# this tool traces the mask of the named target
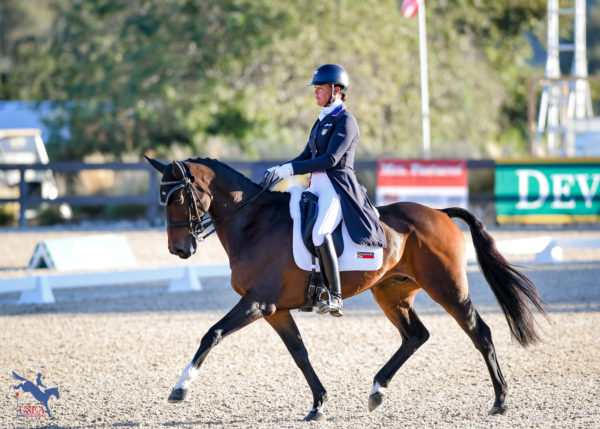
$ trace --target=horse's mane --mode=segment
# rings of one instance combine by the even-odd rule
[[[190,158],[185,161],[187,162],[206,165],[214,170],[215,168],[224,169],[234,175],[238,178],[244,183],[251,186],[257,191],[264,190],[260,185],[255,183],[243,174],[237,170],[223,162],[216,159],[208,158],[196,158],[194,159]],[[275,196],[285,196],[289,199],[289,192],[284,192],[267,190],[264,194],[269,194]]]

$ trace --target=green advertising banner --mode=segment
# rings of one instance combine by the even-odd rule
[[[600,222],[600,159],[582,159],[497,162],[495,170],[495,188],[496,214],[498,223],[549,223]]]

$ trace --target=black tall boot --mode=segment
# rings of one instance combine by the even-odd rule
[[[343,303],[341,295],[341,286],[337,258],[331,234],[326,234],[325,239],[322,245],[316,247],[318,253],[321,269],[327,281],[329,292],[329,296],[326,301],[320,297],[317,303],[318,308],[317,313],[322,314],[330,312],[332,316],[339,317],[343,316]]]

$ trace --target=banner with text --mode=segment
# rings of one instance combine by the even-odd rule
[[[466,208],[468,203],[468,192],[466,160],[411,160],[383,159],[378,162],[377,177],[376,204],[381,205],[388,204],[399,201],[408,201],[420,203],[433,208],[458,207]]]
[[[495,170],[495,186],[496,214],[498,223],[514,222],[519,223],[550,223],[595,222],[600,221],[600,197],[599,192],[600,176],[600,159],[567,159],[569,160],[535,161],[520,162],[514,161],[497,163]]]

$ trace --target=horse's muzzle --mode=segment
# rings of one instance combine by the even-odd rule
[[[174,255],[178,256],[183,259],[187,259],[188,258],[195,253],[197,246],[195,238],[191,236],[188,236],[181,245],[174,245],[169,248],[170,253]]]

